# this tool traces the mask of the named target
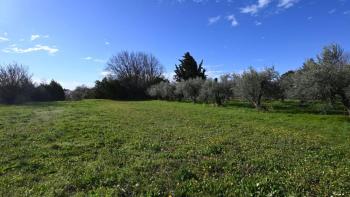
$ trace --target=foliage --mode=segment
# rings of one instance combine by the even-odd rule
[[[175,95],[175,85],[169,82],[161,82],[158,84],[154,85],[149,88],[148,93],[151,96],[157,98],[168,100],[173,100],[176,98]]]
[[[202,86],[203,85],[205,81],[201,78],[196,78],[194,79],[189,79],[186,81],[182,81],[177,83],[175,93],[176,91],[176,95],[183,95],[183,98],[187,100],[190,100],[195,103],[197,100],[199,96]]]
[[[283,101],[288,98],[293,98],[293,94],[292,91],[294,87],[294,83],[295,71],[289,70],[291,71],[285,72],[287,73],[282,74],[278,81],[280,89],[280,97]]]
[[[51,84],[42,83],[37,87],[33,90],[32,95],[31,97],[33,101],[61,101],[65,100],[65,94],[64,90],[61,85],[57,82],[53,80],[49,83]]]
[[[179,65],[175,65],[176,68],[174,77],[176,81],[180,82],[184,80],[194,79],[197,78],[206,79],[206,75],[205,74],[206,70],[203,67],[203,59],[199,65],[198,65],[196,61],[191,55],[188,51],[183,57],[182,61],[181,59]]]
[[[87,87],[87,86],[82,85],[75,88],[75,90],[67,92],[66,94],[67,100],[72,100],[76,101],[86,99],[91,99],[96,98],[95,94],[95,90]]]
[[[127,94],[122,96],[130,99],[134,99],[143,98],[147,97],[147,90],[150,86],[160,82],[164,79],[162,75],[163,70],[162,66],[156,57],[151,54],[140,52],[131,52],[123,51],[112,57],[111,57],[107,65],[106,71],[110,72],[110,76],[108,76],[114,80],[118,80],[118,82],[125,90]],[[116,86],[115,81],[110,81],[113,82],[110,86]],[[114,97],[120,97],[121,95],[118,95]]]
[[[31,77],[28,73],[27,69],[23,67],[23,66],[16,63],[12,63],[14,64],[9,64],[5,66],[0,66],[0,102],[8,104],[22,103],[27,101],[30,100],[31,91],[33,90],[34,86],[32,82]]]
[[[261,106],[263,97],[268,97],[269,95],[269,91],[273,85],[277,81],[279,74],[274,70],[273,66],[272,68],[265,68],[265,70],[259,72],[254,69],[255,68],[250,67],[248,70],[244,71],[244,73],[240,75],[238,74],[234,76],[236,81],[237,86],[236,87],[237,91],[239,94],[241,96],[252,104],[257,108],[259,109],[263,106]]]
[[[213,80],[211,79],[206,80],[202,86],[199,96],[199,100],[203,102],[215,103],[220,106],[221,105],[227,100],[233,97],[233,91],[234,83],[232,78],[228,75],[225,75],[221,77],[220,82],[216,79]]]
[[[319,98],[320,99],[327,100],[334,105],[336,101],[336,97],[339,96],[342,103],[349,113],[350,116],[350,98],[347,94],[347,89],[350,85],[350,64],[349,59],[345,56],[342,48],[339,45],[333,44],[332,45],[325,47],[320,55],[318,56],[316,61],[311,59],[306,62],[303,67],[298,71],[297,84],[298,84],[297,88],[299,97],[305,97],[311,99]]]
[[[126,88],[122,86],[118,79],[117,80],[109,78],[105,78],[100,81],[96,81],[94,91],[95,89],[95,97],[98,99],[103,99],[122,100],[128,98],[129,98],[128,92]]]

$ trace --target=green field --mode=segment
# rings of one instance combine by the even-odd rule
[[[325,115],[313,113],[306,113],[296,110],[272,110],[268,112],[260,112],[240,104],[235,104],[225,107],[217,107],[200,104],[154,101],[124,102],[101,100],[87,100],[76,102],[66,102],[31,104],[19,106],[0,106],[0,196],[68,196],[73,195],[152,196],[289,196],[350,196],[350,122],[343,114]]]

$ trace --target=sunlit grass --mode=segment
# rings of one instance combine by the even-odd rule
[[[155,101],[125,102],[98,100],[89,101],[48,103],[18,106],[0,106],[0,196],[17,195],[69,195],[78,194],[105,195],[109,194],[123,196],[138,195],[161,196],[172,194],[176,196],[189,196],[206,194],[216,196],[283,195],[308,195],[313,196],[350,195],[350,123],[344,115],[321,115],[314,113],[301,113],[297,110],[290,109],[293,104],[285,104],[293,113],[289,112],[281,106],[269,112],[260,112],[237,103],[232,103],[225,107],[216,107],[200,104]]]

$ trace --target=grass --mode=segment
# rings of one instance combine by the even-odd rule
[[[123,102],[100,100],[87,100],[78,102],[63,102],[34,104],[19,106],[0,106],[0,196],[83,196],[87,195],[138,196],[274,196],[350,196],[350,121],[343,115],[324,115],[283,111],[283,106],[273,112],[258,112],[239,104],[234,104],[221,108],[198,104],[156,101]]]

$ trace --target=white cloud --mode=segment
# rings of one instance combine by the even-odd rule
[[[256,21],[255,20],[255,25],[258,26],[262,25],[262,22]]]
[[[19,48],[15,46],[12,45],[10,48],[3,49],[3,52],[8,53],[16,53],[21,54],[34,52],[43,51],[48,52],[50,54],[54,54],[58,52],[60,50],[56,48],[38,44],[33,47],[29,48]]]
[[[88,56],[88,57],[81,58],[83,59],[83,60],[96,62],[97,63],[106,63],[107,61],[103,59],[99,59]]]
[[[165,78],[172,82],[173,81],[174,81],[175,72],[173,71],[169,71],[171,72],[166,72],[163,74]]]
[[[92,60],[93,58],[89,56],[81,59],[85,60]]]
[[[40,38],[49,38],[49,35],[42,35],[34,34],[33,36],[32,34],[30,40],[33,41],[34,41]]]
[[[41,35],[31,35],[31,36],[30,40],[33,41],[41,37],[39,36]]]
[[[297,3],[298,3],[299,0],[280,0],[278,6],[278,7],[286,9],[291,7],[295,5]]]
[[[239,24],[235,16],[234,15],[230,15],[225,18],[230,22],[233,27],[240,25]]]
[[[107,61],[103,59],[93,59],[94,62],[99,63],[106,63]]]
[[[328,12],[330,14],[334,14],[336,11],[336,9],[333,9]]]
[[[74,90],[76,87],[84,85],[84,86],[89,87],[89,88],[94,87],[94,83],[88,82],[90,83],[86,83],[84,84],[83,82],[73,81],[66,81],[58,80],[58,81],[62,86],[63,88],[71,90]]]
[[[110,42],[106,41],[105,44],[106,45],[110,45]]]
[[[241,13],[251,14],[253,15],[258,13],[258,11],[268,6],[272,1],[273,0],[257,0],[259,1],[255,4],[254,4],[241,8]]]
[[[5,42],[9,41],[9,39],[5,37],[1,37],[0,35],[0,42]]]
[[[217,16],[213,17],[210,17],[208,20],[208,24],[211,25],[218,22],[221,18],[221,16]]]
[[[212,79],[217,78],[221,78],[219,77],[223,75],[227,72],[224,71],[218,70],[208,70],[206,73],[209,78],[214,78]]]
[[[103,71],[99,74],[103,77],[106,77],[111,75],[111,72],[107,71]]]

